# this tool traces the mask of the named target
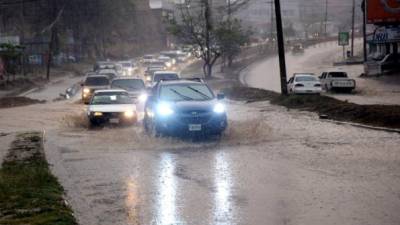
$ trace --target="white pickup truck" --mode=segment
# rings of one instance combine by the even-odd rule
[[[353,79],[348,78],[348,76],[346,72],[323,72],[321,76],[319,77],[323,89],[327,91],[344,92],[352,92],[356,87],[356,81]]]

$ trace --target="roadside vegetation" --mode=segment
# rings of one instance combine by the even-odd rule
[[[72,214],[72,210],[66,205],[63,199],[64,190],[57,180],[51,173],[45,158],[42,143],[43,139],[41,134],[36,132],[18,134],[16,139],[12,144],[9,152],[0,170],[0,224],[15,225],[29,224],[32,225],[72,225],[77,224]]]
[[[225,89],[224,92],[228,98],[235,100],[252,102],[259,101],[269,101],[273,104],[284,106],[290,109],[295,109],[309,111],[318,113],[322,118],[331,119],[339,121],[353,122],[367,125],[391,128],[400,128],[400,106],[394,105],[359,105],[345,101],[341,101],[331,97],[320,95],[294,95],[284,96],[271,91],[245,87],[234,87]]]

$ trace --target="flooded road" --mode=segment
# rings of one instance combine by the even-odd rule
[[[144,134],[140,125],[132,127],[108,127],[97,130],[90,130],[63,122],[63,118],[83,112],[84,106],[70,102],[61,102],[10,109],[0,111],[1,129],[44,129],[46,133],[46,154],[53,171],[66,189],[68,200],[81,224],[166,224],[307,224],[386,224],[394,225],[399,223],[400,191],[400,148],[400,139],[398,134],[375,131],[339,125],[321,121],[312,113],[292,111],[265,103],[246,104],[241,102],[227,101],[231,127],[220,141],[215,140],[195,142],[170,138],[151,138]],[[12,127],[8,121],[14,121]]]
[[[101,129],[87,129],[84,123],[85,107],[74,100],[69,100],[0,110],[0,133],[14,133],[19,131],[36,130],[45,132],[45,151],[52,170],[66,190],[66,197],[81,225],[112,225],[143,224],[166,225],[175,224],[262,225],[266,224],[323,225],[341,224],[346,225],[398,225],[400,221],[398,210],[400,206],[400,135],[335,124],[321,120],[313,113],[296,111],[272,105],[267,102],[247,103],[226,100],[229,123],[228,129],[221,139],[195,141],[170,138],[152,138],[145,134],[140,123],[131,127],[105,127]],[[60,91],[49,87],[36,95],[48,97]]]

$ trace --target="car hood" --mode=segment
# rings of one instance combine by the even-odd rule
[[[88,106],[88,111],[91,112],[123,112],[131,110],[136,111],[136,106],[133,104],[114,104],[110,105],[92,105]]]
[[[212,99],[214,100],[200,101],[181,101],[173,103],[173,108],[178,112],[198,111],[203,112],[207,112],[212,111],[214,107],[218,102],[216,99]]]

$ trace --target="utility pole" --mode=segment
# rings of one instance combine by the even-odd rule
[[[328,0],[326,0],[325,3],[325,15],[324,30],[324,34],[326,38],[327,35],[327,30],[328,14]]]
[[[273,32],[274,22],[274,15],[273,17],[274,9],[273,11],[274,6],[274,2],[272,1],[268,2],[270,3],[270,10],[271,20],[270,18],[271,22],[270,35],[270,41],[272,42],[274,36]]]
[[[353,0],[352,5],[352,28],[351,45],[351,57],[355,56],[354,55],[354,42],[355,34],[354,36],[355,28],[355,0]]]
[[[275,4],[276,24],[277,31],[278,49],[279,60],[280,70],[281,91],[282,95],[288,95],[287,86],[286,68],[285,55],[284,40],[282,24],[281,9],[280,4],[280,0],[274,0]]]
[[[364,62],[367,62],[367,36],[366,32],[367,16],[367,8],[368,10],[367,2],[368,1],[364,0],[362,4],[363,16],[363,54]]]

